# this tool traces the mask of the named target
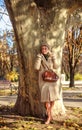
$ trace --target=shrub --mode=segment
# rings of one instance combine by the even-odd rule
[[[74,80],[82,80],[82,74],[78,73],[76,75],[75,73]]]
[[[14,81],[12,82],[17,81],[18,81],[19,73],[18,75],[18,71],[17,73],[15,70],[12,71],[6,74],[6,79],[10,81]]]

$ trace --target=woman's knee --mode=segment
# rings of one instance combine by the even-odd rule
[[[53,101],[51,101],[51,105],[53,106],[55,102]]]
[[[51,106],[49,102],[46,102],[46,108],[50,108]]]

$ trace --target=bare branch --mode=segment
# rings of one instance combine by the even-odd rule
[[[4,12],[0,11],[0,14],[9,16],[7,12]]]

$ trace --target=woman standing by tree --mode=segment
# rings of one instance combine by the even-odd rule
[[[46,43],[42,43],[40,47],[40,54],[38,54],[36,60],[35,65],[35,69],[39,71],[39,85],[41,93],[41,102],[43,102],[45,106],[47,115],[48,115],[47,122],[46,120],[45,124],[49,124],[52,119],[52,116],[51,111],[53,106],[55,102],[55,100],[59,100],[59,93],[57,88],[55,87],[57,87],[57,83],[55,82],[48,82],[43,80],[42,75],[45,70],[48,70],[48,67],[51,71],[52,69],[54,72],[57,67],[57,65],[55,63],[55,56],[50,52],[50,48],[48,44]]]

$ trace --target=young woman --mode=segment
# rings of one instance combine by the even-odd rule
[[[37,56],[35,63],[35,69],[38,70],[39,74],[39,85],[41,93],[41,102],[43,102],[45,106],[47,115],[48,117],[46,122],[45,123],[45,124],[49,124],[52,119],[51,111],[53,106],[55,102],[55,100],[59,99],[59,94],[56,88],[57,85],[56,82],[48,82],[43,80],[42,76],[43,72],[49,68],[49,69],[53,70],[57,68],[56,64],[55,63],[55,56],[50,52],[50,48],[48,44],[46,43],[42,43],[44,44],[41,44],[40,48],[40,52]]]

